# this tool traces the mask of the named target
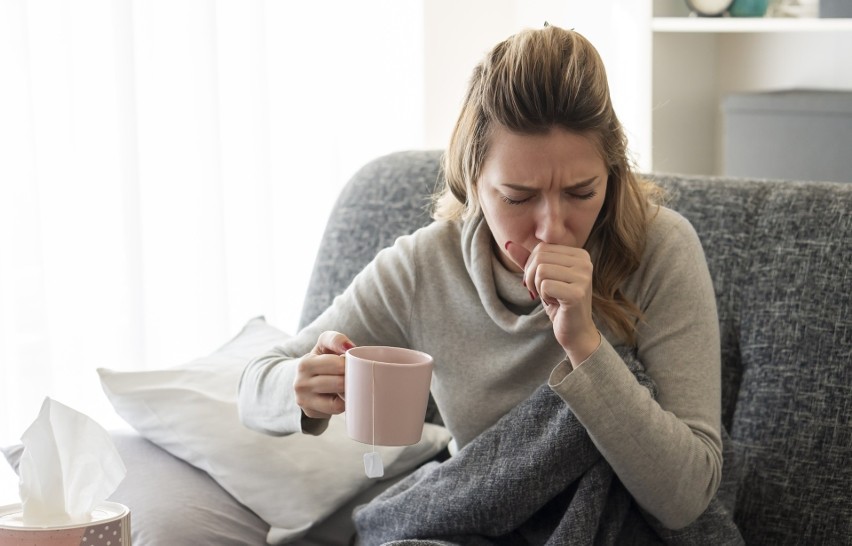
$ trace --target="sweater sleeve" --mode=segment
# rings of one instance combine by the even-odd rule
[[[638,503],[667,527],[675,529],[688,525],[706,509],[720,482],[722,464],[720,422],[721,400],[721,364],[718,322],[713,286],[699,239],[687,221],[680,218],[646,253],[642,274],[636,280],[636,301],[645,315],[638,332],[638,357],[657,386],[658,396],[656,400],[636,380],[606,337],[597,351],[573,371],[568,361],[557,364],[548,383],[565,401],[587,430],[592,440]]]
[[[372,262],[357,275],[345,292],[336,298],[330,307],[313,322],[285,343],[251,360],[243,371],[238,392],[238,405],[241,422],[249,428],[271,435],[283,435],[299,432],[319,435],[327,428],[328,420],[307,418],[296,403],[294,386],[299,360],[312,350],[321,332],[332,330],[346,334],[356,345],[381,345],[408,346],[407,332],[416,277],[416,263],[414,259],[415,237],[407,236],[397,240],[393,246],[380,252]]]

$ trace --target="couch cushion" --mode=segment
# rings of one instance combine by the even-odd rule
[[[236,398],[240,374],[250,358],[269,350],[289,337],[259,317],[249,321],[238,335],[212,354],[178,366],[156,370],[118,371],[98,368],[103,388],[118,413],[143,436],[172,454],[205,471],[226,491],[271,526],[266,540],[271,543],[281,543],[300,539],[310,528],[374,483],[364,475],[362,456],[370,448],[347,438],[343,416],[333,416],[326,432],[319,436],[300,434],[275,437],[248,430],[239,420]],[[442,450],[449,440],[449,433],[442,427],[426,425],[420,443],[404,447],[375,447],[385,461],[386,478],[406,473]]]
[[[692,221],[704,247],[717,296],[723,359],[723,420],[737,445],[742,466],[742,479],[735,517],[748,544],[831,543],[852,535],[852,472],[848,464],[852,435],[852,328],[850,288],[852,257],[851,184],[836,184],[743,180],[703,177],[656,176],[671,193],[670,206]]]
[[[849,464],[852,442],[852,315],[852,205],[852,184],[778,183],[767,190],[751,242],[748,276],[741,290],[741,347],[743,375],[731,434],[743,448],[744,481],[738,505],[738,521],[748,544],[780,544],[789,543],[826,544],[852,536],[852,470]]]

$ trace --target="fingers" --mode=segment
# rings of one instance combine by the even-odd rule
[[[325,354],[330,354],[339,355],[343,354],[348,350],[356,346],[346,335],[339,332],[331,331],[324,331],[319,337],[317,343],[311,353],[318,355]]]
[[[328,419],[333,415],[337,415],[345,411],[345,403],[339,395],[335,394],[331,395],[317,395],[313,398],[311,407],[301,406],[303,412],[307,417],[317,419]],[[316,411],[315,407],[327,408],[326,411]]]
[[[293,386],[297,404],[306,416],[313,418],[328,418],[332,415],[342,413],[345,409],[345,402],[341,396],[345,391],[345,359],[342,355],[326,353],[320,355],[313,352],[301,358],[297,366],[297,372]],[[319,339],[314,351],[324,350],[329,351],[336,350],[331,344],[341,342],[335,336],[336,332],[332,332],[324,338]],[[348,340],[345,335],[341,338]]]
[[[519,244],[509,241],[505,244],[505,247],[509,256],[515,264],[522,269],[524,269],[531,254],[531,252]]]
[[[345,371],[345,358],[341,355],[323,354],[325,355],[308,355],[302,358],[298,365],[298,373],[313,377],[327,375],[338,376],[342,377]],[[341,391],[326,391],[329,392],[343,392]]]
[[[592,279],[592,271],[593,267],[588,252],[583,249],[558,245],[548,245],[540,242],[533,250],[525,268],[523,281],[533,297],[546,294],[546,303],[554,303],[564,291],[559,289],[565,285],[575,284],[590,288]]]
[[[582,282],[565,282],[548,279],[541,283],[541,287],[542,301],[545,306],[560,306],[573,307],[588,302],[590,293]]]

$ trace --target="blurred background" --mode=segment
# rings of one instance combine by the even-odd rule
[[[170,367],[209,353],[234,336],[248,319],[260,315],[282,330],[295,332],[318,241],[338,190],[361,165],[380,155],[404,149],[445,147],[473,66],[495,43],[526,27],[541,27],[545,21],[582,32],[597,45],[607,66],[616,109],[627,129],[634,159],[639,169],[717,175],[725,172],[723,101],[729,93],[797,88],[852,90],[852,26],[848,18],[820,19],[815,11],[797,19],[690,18],[687,3],[673,0],[375,0],[311,2],[260,0],[0,0],[0,446],[16,442],[47,395],[91,416],[108,428],[122,426],[100,389],[95,368],[137,369]]]

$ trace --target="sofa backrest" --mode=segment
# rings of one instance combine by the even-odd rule
[[[670,191],[669,205],[692,222],[703,244],[717,296],[721,334],[723,365],[723,421],[736,444],[742,471],[735,518],[748,544],[840,544],[852,537],[852,424],[852,298],[852,222],[850,212],[852,184],[741,180],[703,177],[657,176],[657,180]],[[440,178],[440,151],[396,153],[370,162],[353,177],[336,202],[323,237],[300,320],[303,327],[316,317],[380,249],[392,244],[395,238],[429,223],[429,198]]]
[[[660,177],[660,181],[673,191],[672,205],[693,223],[702,241],[714,281],[719,308],[724,368],[724,420],[739,450],[743,472],[736,519],[748,544],[850,544],[852,535],[852,339],[852,184],[779,181],[732,180],[694,177]]]
[[[300,317],[300,328],[308,324],[330,305],[334,297],[342,293],[357,273],[370,262],[380,250],[393,244],[395,239],[430,223],[431,195],[439,180],[441,151],[409,151],[391,154],[377,159],[363,166],[343,188],[333,207],[320,244]]]

